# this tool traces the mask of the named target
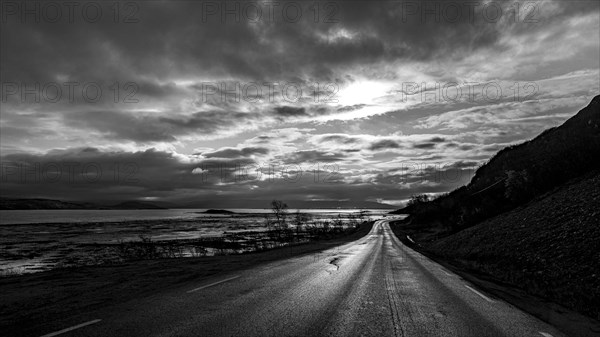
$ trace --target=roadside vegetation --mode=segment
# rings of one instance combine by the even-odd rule
[[[229,255],[260,252],[283,247],[299,245],[321,240],[327,240],[355,233],[361,224],[368,220],[363,212],[330,218],[326,220],[321,219],[315,220],[310,214],[300,212],[290,213],[288,205],[284,202],[279,200],[272,200],[271,205],[271,212],[264,215],[262,230],[249,230],[229,231],[217,236],[209,236],[191,239],[163,240],[155,240],[149,234],[141,235],[136,240],[120,240],[113,244],[94,244],[86,250],[85,254],[73,255],[57,264],[57,268],[75,267],[85,265],[105,265],[118,264],[128,261]]]

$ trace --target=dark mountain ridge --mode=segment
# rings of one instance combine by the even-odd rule
[[[110,208],[113,209],[164,209],[166,208],[150,203],[146,202],[134,201],[126,201],[111,206]]]
[[[164,209],[164,207],[158,206],[150,203],[137,201],[127,201],[112,205],[105,205],[86,202],[67,201],[39,198],[23,198],[19,199],[7,198],[0,198],[0,210],[24,210],[47,209]]]
[[[88,203],[74,202],[40,198],[20,199],[0,198],[0,209],[5,210],[22,210],[45,209],[97,209],[99,206]]]
[[[479,168],[469,184],[430,201],[423,197],[414,196],[410,205],[395,212],[410,214],[408,218],[394,223],[392,228],[400,239],[410,236],[415,248],[440,261],[445,261],[465,274],[490,281],[490,292],[515,302],[544,319],[552,318],[553,304],[538,306],[539,303],[556,303],[596,320],[600,319],[600,277],[598,273],[600,241],[600,96],[596,96],[590,104],[560,126],[546,130],[532,140],[500,150],[488,163]],[[597,332],[587,331],[577,323],[587,320],[565,322],[572,336],[596,336]],[[519,289],[540,300],[531,302],[517,293],[506,297],[513,289]],[[564,308],[555,309],[562,313]]]
[[[600,167],[600,96],[596,96],[588,105],[560,126],[546,130],[533,139],[518,145],[510,146],[500,151],[487,163],[479,168],[469,184],[431,201],[414,203],[392,213],[399,214],[411,214],[407,220],[419,223],[437,223],[454,232],[471,226],[496,215],[525,204],[534,197],[542,195],[574,178],[578,177]]]
[[[270,208],[270,201],[258,199],[253,200],[239,199],[225,205],[221,200],[208,200],[176,203],[172,202],[156,201],[150,202],[133,200],[116,203],[107,201],[101,202],[64,201],[51,199],[37,198],[0,198],[0,210],[54,209],[201,209],[242,208],[255,209]],[[346,208],[365,209],[393,209],[392,205],[366,201],[313,201],[291,200],[286,202],[293,208],[304,208],[327,209]]]

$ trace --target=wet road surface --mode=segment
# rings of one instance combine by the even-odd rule
[[[369,234],[356,241],[318,253],[284,259],[234,274],[222,275],[183,289],[171,290],[113,308],[85,326],[63,332],[58,336],[161,336],[365,336],[438,336],[442,337],[529,336],[565,336],[553,327],[484,292],[422,255],[403,245],[393,233],[385,219],[376,222]]]

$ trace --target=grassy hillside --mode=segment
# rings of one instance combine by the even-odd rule
[[[464,267],[482,272],[522,288],[529,293],[548,299],[600,320],[600,171],[571,182],[554,191],[532,201],[528,204],[441,239],[423,243],[425,249],[441,257],[457,262]]]

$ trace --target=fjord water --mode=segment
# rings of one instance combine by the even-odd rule
[[[0,225],[19,224],[56,223],[112,222],[143,220],[178,219],[184,220],[205,217],[214,217],[219,215],[202,213],[208,209],[159,209],[137,210],[68,210],[0,210]],[[374,216],[384,214],[392,210],[390,209],[300,209],[301,212],[313,214],[344,214],[363,211],[367,211],[369,216]],[[239,215],[251,213],[256,214],[270,213],[271,209],[227,209]],[[291,209],[290,213],[296,212],[296,209]]]
[[[219,236],[227,232],[239,232],[261,230],[265,230],[265,215],[272,211],[268,209],[230,209],[231,214],[211,214],[203,213],[207,209],[162,209],[158,210],[2,210],[0,214],[0,275],[15,272],[23,273],[47,270],[66,261],[79,261],[78,264],[96,264],[98,253],[106,259],[106,247],[123,242],[135,241],[145,237],[155,240],[183,240]],[[357,209],[303,209],[299,212],[311,214],[311,222],[329,221],[339,217],[345,221],[351,216],[362,213],[363,220],[380,218],[390,210],[384,209],[361,210]],[[290,210],[291,218],[296,210]]]

